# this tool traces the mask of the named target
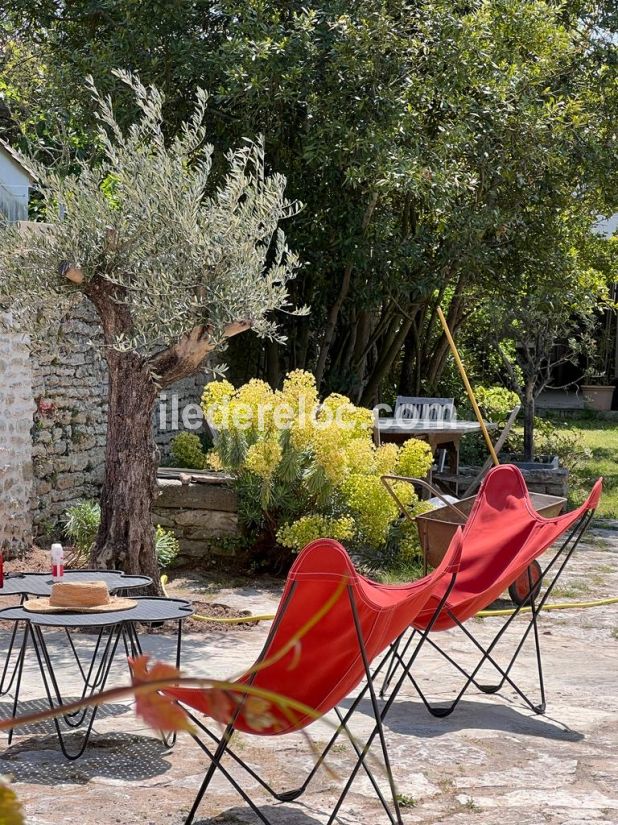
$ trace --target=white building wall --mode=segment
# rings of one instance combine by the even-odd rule
[[[32,523],[31,506],[33,477],[31,432],[34,408],[32,389],[32,377],[27,336],[11,329],[11,317],[6,315],[0,320],[8,326],[8,331],[0,332],[0,549],[14,553],[30,547],[32,539]]]
[[[28,202],[30,178],[23,168],[0,145],[0,216],[9,221],[28,220]]]

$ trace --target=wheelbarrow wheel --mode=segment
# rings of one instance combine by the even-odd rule
[[[519,606],[523,606],[529,603],[531,597],[536,598],[542,586],[542,570],[538,561],[534,560],[518,577],[509,587],[508,592],[513,603]],[[532,581],[532,588],[529,586]]]

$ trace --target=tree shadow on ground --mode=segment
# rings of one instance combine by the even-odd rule
[[[286,804],[276,805],[259,805],[260,812],[274,825],[320,825],[328,820],[330,813],[326,808],[321,810],[297,803],[291,804]],[[256,814],[248,807],[242,807],[238,806],[227,810],[211,818],[202,816],[194,821],[194,825],[258,825],[260,821]],[[348,816],[345,811],[338,814],[337,821],[341,825],[358,825],[358,820],[356,816]],[[371,820],[367,820],[368,825]]]
[[[30,734],[52,734],[57,732],[53,718],[38,723],[16,727],[15,731],[16,735],[22,736]],[[102,719],[108,717],[116,717],[133,711],[130,704],[113,703],[115,704],[105,704],[98,707],[95,719]],[[26,715],[37,712],[49,711],[49,702],[45,699],[33,699],[18,702],[17,716]],[[0,703],[0,720],[10,719],[13,714],[13,700]],[[82,697],[76,696],[63,697],[64,704],[74,701]]]

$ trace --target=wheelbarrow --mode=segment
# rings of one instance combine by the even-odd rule
[[[465,524],[470,514],[476,499],[476,494],[453,503],[443,493],[424,479],[391,475],[383,475],[381,480],[404,517],[416,524],[423,555],[423,573],[427,574],[429,566],[437,567],[443,558],[458,527]],[[402,481],[420,487],[442,502],[442,506],[414,516],[410,513],[393,488],[391,481]],[[542,585],[541,567],[536,560],[509,587],[509,594],[513,602],[518,605],[526,604],[531,594],[535,597]],[[535,510],[547,519],[561,514],[567,498],[531,492],[530,497]]]

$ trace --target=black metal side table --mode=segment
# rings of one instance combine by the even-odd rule
[[[193,613],[193,609],[189,603],[181,599],[135,597],[137,605],[133,608],[103,613],[34,613],[19,606],[0,610],[0,621],[23,622],[25,627],[23,641],[18,658],[15,694],[13,706],[13,718],[17,713],[24,661],[29,643],[33,647],[50,708],[55,708],[63,705],[62,692],[54,670],[53,658],[48,649],[42,629],[47,627],[63,629],[68,632],[71,628],[100,628],[99,640],[90,666],[89,678],[85,679],[81,698],[88,698],[104,688],[121,639],[124,641],[125,649],[133,655],[140,655],[142,650],[136,627],[137,623],[177,622],[176,665],[180,664],[182,636],[182,621]],[[94,706],[74,713],[55,718],[54,723],[62,752],[67,759],[72,760],[79,758],[87,747],[98,707]],[[83,740],[75,752],[69,752],[64,737],[68,729],[75,729],[86,725]],[[101,646],[102,632],[107,629],[107,640]],[[9,732],[9,744],[12,740],[13,728]]]
[[[73,583],[96,580],[103,581],[107,584],[109,592],[116,595],[128,593],[128,591],[145,587],[153,583],[150,577],[138,575],[126,575],[120,571],[80,569],[66,571],[62,581]],[[22,605],[27,596],[45,597],[50,595],[53,581],[50,573],[7,573],[4,578],[4,583],[0,591],[0,597],[20,595]],[[8,648],[0,679],[0,696],[6,695],[12,689],[19,663],[19,655],[9,677],[9,666],[14,647],[19,624],[16,620],[12,631]],[[89,677],[80,660],[74,647],[71,636],[67,628],[66,635],[85,683],[89,682]],[[95,657],[101,640],[100,634],[95,652]]]

